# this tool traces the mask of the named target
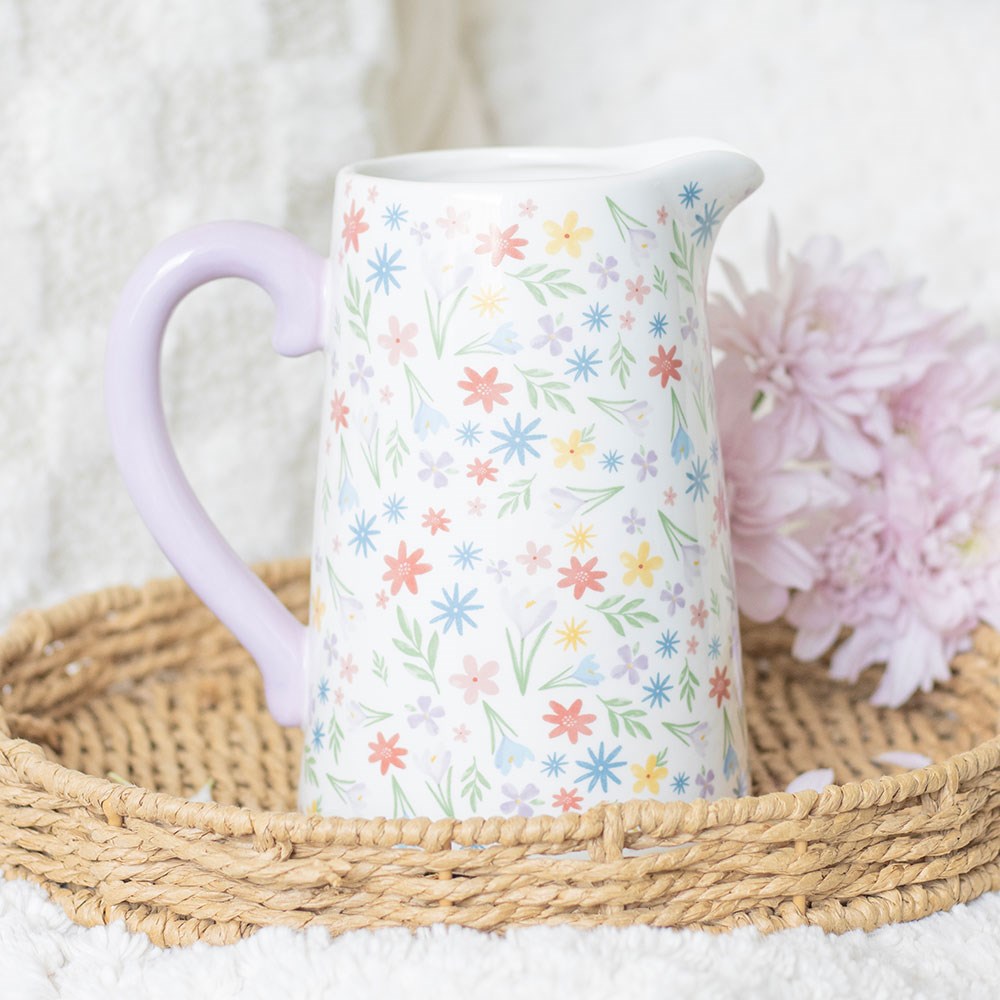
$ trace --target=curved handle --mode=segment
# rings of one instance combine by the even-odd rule
[[[306,630],[221,537],[191,489],[169,440],[160,392],[160,350],[167,323],[177,304],[194,288],[221,277],[245,277],[269,293],[276,310],[274,348],[285,356],[299,356],[322,347],[327,261],[289,233],[252,222],[215,222],[169,237],[142,260],[126,285],[112,325],[106,354],[105,395],[113,451],[132,499],[149,530],[182,577],[252,655],[262,672],[269,711],[281,725],[301,725],[305,712],[306,688],[304,656]]]

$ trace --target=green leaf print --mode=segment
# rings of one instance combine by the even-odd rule
[[[641,229],[646,229],[647,225],[627,213],[609,197],[606,197],[607,204],[620,235],[623,240],[628,241],[627,231],[634,227]]]
[[[329,557],[325,557],[325,561],[334,607],[338,606],[343,595],[354,596],[352,591],[348,588],[338,576],[335,571]]]
[[[678,269],[677,282],[693,296],[694,268],[694,247],[688,243],[687,237],[681,233],[676,221],[673,221],[672,228],[675,250],[670,252],[670,258]]]
[[[428,789],[443,813],[450,818],[455,818],[455,813],[452,798],[452,776],[454,768],[450,766],[444,784],[439,784],[435,787],[430,781],[425,782]]]
[[[687,420],[684,414],[682,406],[674,388],[671,386],[671,430],[670,435],[672,440],[675,435],[679,426],[686,429],[687,425]]]
[[[394,479],[398,478],[399,471],[410,452],[409,448],[399,432],[399,426],[397,422],[388,437],[385,452],[386,458],[391,466]]]
[[[349,324],[352,331],[363,341],[370,352],[371,348],[367,327],[370,313],[372,293],[370,289],[366,291],[365,299],[361,298],[361,286],[348,266],[346,273],[347,277],[348,292],[345,298],[345,306],[350,317]]]
[[[531,486],[537,474],[529,478],[511,482],[511,489],[504,491],[498,497],[504,501],[497,515],[498,519],[509,513],[516,513],[522,504],[525,510],[531,509]]]
[[[550,408],[557,411],[562,409],[570,413],[575,413],[575,409],[569,399],[561,392],[570,388],[569,384],[565,382],[551,379],[554,373],[550,371],[539,369],[523,369],[515,364],[515,368],[525,381],[529,402],[533,408],[538,409],[539,393]],[[550,379],[543,383],[542,379]]]
[[[584,294],[584,288],[564,280],[566,275],[570,273],[570,269],[556,269],[546,272],[546,265],[542,264],[527,267],[516,273],[512,272],[505,272],[507,276],[520,280],[540,305],[547,305],[546,292],[554,298],[565,299],[571,294]]]
[[[388,669],[386,664],[385,657],[377,652],[373,652],[373,672],[378,679],[382,681],[383,684],[387,685],[387,679]]]
[[[667,748],[665,748],[659,752],[656,757],[656,766],[659,768],[667,765],[668,756],[668,752]]]
[[[376,429],[370,441],[366,443],[362,441],[360,445],[363,457],[377,487],[381,487],[381,481],[379,457],[379,451],[380,431]]]
[[[680,549],[684,543],[682,539],[690,543],[696,543],[697,539],[681,529],[661,510],[658,513],[662,526],[667,536],[674,558],[679,560],[680,556]]]
[[[667,298],[667,283],[665,271],[654,265],[653,274],[654,274],[653,287]]]
[[[462,785],[461,795],[469,801],[470,808],[474,813],[479,802],[483,797],[482,789],[491,790],[491,785],[485,776],[480,772],[475,758],[473,758],[471,765],[461,776]]]
[[[662,722],[661,724],[669,733],[680,741],[684,746],[689,746],[691,742],[690,737],[690,733],[699,726],[699,722],[695,721],[687,723],[680,723]]]
[[[339,763],[339,758],[343,743],[344,733],[336,718],[336,713],[331,715],[329,732],[328,747],[332,750],[335,763]]]
[[[315,768],[317,761],[315,754],[311,750],[307,750],[304,754],[303,759],[303,769],[307,782],[312,785],[317,785],[318,781]]]
[[[624,728],[629,737],[634,737],[638,734],[647,739],[651,738],[650,730],[638,720],[647,716],[646,710],[635,708],[626,708],[633,703],[629,699],[617,698],[605,698],[598,695],[598,699],[604,706],[608,713],[609,721],[613,736],[618,737],[620,729]]]
[[[328,521],[330,505],[332,499],[332,491],[328,479],[324,478],[322,489],[322,509],[324,524]]]
[[[658,623],[657,617],[647,611],[640,610],[644,602],[643,598],[635,598],[622,604],[625,600],[626,594],[607,598],[597,605],[586,605],[590,609],[600,612],[618,635],[625,637],[625,623],[634,628],[641,629],[645,623]]]
[[[631,365],[635,363],[635,357],[624,345],[621,334],[619,333],[615,344],[610,353],[611,367],[611,373],[617,375],[622,389],[626,386],[628,378],[631,372]]]
[[[391,781],[393,796],[393,818],[410,818],[414,816],[415,812],[411,803],[399,783],[395,775],[393,775]]]
[[[393,638],[393,643],[399,651],[412,659],[403,663],[404,668],[417,677],[432,684],[439,694],[440,689],[434,673],[439,643],[438,633],[434,632],[429,642],[426,652],[423,650],[422,631],[418,620],[414,618],[412,628],[408,623],[401,607],[397,607],[397,618],[404,639]],[[423,664],[415,662],[412,660],[421,660]]]
[[[679,686],[680,697],[685,703],[690,712],[692,709],[693,703],[695,696],[695,689],[700,686],[700,683],[691,669],[686,658],[684,668],[680,675]]]
[[[341,801],[346,803],[348,800],[347,790],[357,783],[352,779],[347,779],[337,778],[328,773],[326,778]]]
[[[441,316],[444,300],[436,302],[436,308],[432,309],[430,298],[426,290],[424,294],[428,320],[435,352],[438,359],[442,358],[447,331],[457,307],[467,290],[467,286],[462,288],[455,297],[448,312],[443,321]]]
[[[506,636],[513,669],[520,693],[524,696],[526,692],[533,662],[542,640],[552,624],[549,620],[540,630],[527,656],[525,652],[526,637],[520,637],[519,648],[516,649],[510,628],[505,629]]]
[[[598,488],[567,487],[568,491],[577,495],[592,497],[576,513],[581,516],[591,512],[598,507],[607,502],[624,489],[624,486],[614,486],[616,487]]]

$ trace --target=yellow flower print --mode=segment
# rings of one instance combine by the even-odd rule
[[[550,438],[551,442],[557,453],[554,463],[557,468],[562,468],[569,464],[578,471],[585,469],[585,459],[596,450],[593,443],[581,441],[582,432],[576,429],[570,433],[568,442],[558,438]]]
[[[657,766],[657,760],[656,755],[649,755],[644,766],[637,763],[631,765],[631,770],[636,779],[633,788],[634,792],[648,791],[655,795],[659,793],[659,781],[667,777],[668,769],[664,766]]]
[[[566,532],[566,538],[569,540],[565,546],[575,552],[583,552],[593,547],[594,525],[584,526],[582,522],[573,528],[570,532]]]
[[[588,227],[578,227],[578,212],[570,211],[566,215],[561,225],[553,221],[544,222],[544,230],[551,239],[546,245],[546,251],[550,254],[555,254],[564,248],[571,257],[576,258],[580,257],[582,250],[581,243],[591,239],[594,231]]]
[[[626,572],[623,577],[623,582],[627,585],[632,585],[637,579],[645,586],[650,588],[653,584],[653,571],[663,566],[663,559],[658,556],[650,556],[650,543],[643,541],[635,555],[629,552],[622,552],[620,556],[622,564],[626,567]]]
[[[586,627],[588,621],[584,620],[578,623],[574,617],[563,622],[563,628],[556,630],[557,642],[565,650],[571,649],[575,652],[578,648],[587,644],[584,636],[591,632]]]
[[[322,629],[322,622],[326,607],[322,600],[320,588],[317,585],[313,593],[312,608],[312,621],[318,631]]]
[[[503,312],[502,303],[508,301],[502,286],[495,290],[490,286],[484,286],[478,295],[473,295],[471,300],[473,309],[478,311],[480,318],[492,317]]]

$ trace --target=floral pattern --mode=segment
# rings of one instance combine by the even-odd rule
[[[738,627],[711,369],[701,296],[712,238],[728,207],[709,177],[687,177],[673,190],[625,188],[574,202],[553,186],[487,200],[431,184],[415,198],[412,188],[344,173],[337,182],[338,239],[320,467],[310,621],[310,695],[300,800],[330,814],[372,816],[531,815],[585,810],[603,800],[647,797],[663,800],[746,794],[748,783]]]

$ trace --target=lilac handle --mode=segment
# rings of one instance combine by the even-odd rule
[[[269,293],[276,310],[274,348],[285,356],[299,356],[322,347],[327,261],[289,233],[252,222],[219,222],[201,226],[168,238],[143,259],[126,285],[111,328],[106,359],[106,404],[113,450],[131,497],[149,530],[182,577],[254,657],[263,674],[267,707],[281,725],[301,725],[305,714],[306,688],[304,656],[306,630],[221,537],[196,497],[179,464],[168,435],[160,391],[160,350],[166,325],[175,307],[191,290],[220,277],[245,277]]]

